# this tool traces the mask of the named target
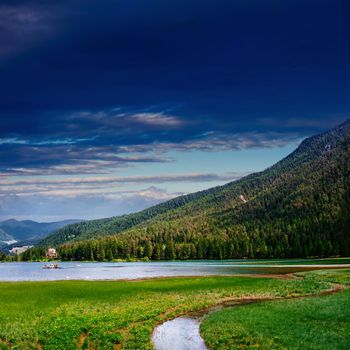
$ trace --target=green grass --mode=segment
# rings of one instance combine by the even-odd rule
[[[320,350],[339,349],[350,350],[350,289],[346,289],[338,293],[330,295],[308,298],[271,301],[239,306],[221,310],[210,314],[206,317],[201,325],[201,333],[209,348],[217,350],[240,349],[292,349],[316,349]],[[299,274],[304,276],[309,280],[320,280],[350,285],[350,270],[321,271]]]
[[[304,273],[305,278],[296,280],[281,280],[265,278],[222,277],[168,278],[140,281],[77,281],[0,283],[0,349],[111,349],[152,349],[150,340],[153,328],[162,321],[185,313],[214,305],[230,298],[250,297],[284,297],[293,295],[297,296],[317,293],[330,288],[330,283],[342,279],[344,274],[328,271],[324,274],[319,273]]]

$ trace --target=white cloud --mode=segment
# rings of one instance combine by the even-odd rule
[[[124,191],[104,193],[95,193],[87,195],[81,194],[71,197],[42,194],[35,194],[23,196],[13,195],[0,195],[0,220],[4,220],[10,218],[14,218],[19,220],[28,219],[39,221],[50,221],[61,220],[69,218],[86,219],[91,219],[121,215],[141,210],[151,206],[175,197],[183,193],[171,193],[163,189],[153,186],[136,191]]]
[[[15,194],[19,196],[43,195],[72,198],[80,196],[91,196],[95,195],[106,196],[111,196],[130,195],[136,193],[141,196],[147,196],[152,192],[142,192],[131,190],[125,190],[124,186],[132,184],[143,184],[180,183],[186,182],[191,183],[211,182],[220,183],[236,180],[248,173],[238,173],[232,172],[224,174],[196,173],[178,174],[143,176],[111,177],[86,177],[72,178],[66,177],[58,180],[54,179],[41,178],[14,180],[12,179],[0,178],[0,195],[6,195]],[[158,199],[164,198],[157,192]],[[154,187],[149,188],[154,190]]]
[[[247,175],[244,173],[230,173],[221,175],[210,173],[185,173],[183,174],[155,175],[141,176],[113,177],[83,177],[65,178],[58,180],[41,179],[41,178],[34,179],[14,180],[0,180],[0,185],[14,186],[23,185],[37,185],[42,184],[46,185],[83,184],[106,184],[108,185],[112,183],[147,183],[182,182],[205,181],[216,181],[220,180],[223,181],[236,179],[243,175]]]
[[[139,113],[130,116],[131,120],[141,124],[144,124],[156,127],[180,127],[184,125],[185,124],[182,120],[175,116],[166,115],[162,113]]]

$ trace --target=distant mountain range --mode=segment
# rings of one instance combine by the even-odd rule
[[[189,258],[292,257],[350,255],[350,120],[339,126],[325,133],[308,138],[291,154],[270,168],[222,186],[176,198],[137,213],[100,220],[87,221],[66,226],[41,241],[39,247],[58,246],[62,259],[95,260],[131,257],[157,259]],[[34,250],[28,253],[27,258],[36,253]]]
[[[41,223],[29,220],[19,221],[14,219],[10,219],[5,221],[0,222],[0,245],[10,245],[19,242],[36,243],[44,238],[48,235],[68,224],[76,223],[82,220],[67,220],[55,222],[45,223]]]

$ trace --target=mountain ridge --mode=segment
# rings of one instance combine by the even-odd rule
[[[50,222],[38,222],[31,220],[24,220],[8,219],[0,222],[0,242],[5,243],[9,241],[26,242],[37,242],[53,232],[68,224],[76,223],[82,220],[69,219],[60,221]]]

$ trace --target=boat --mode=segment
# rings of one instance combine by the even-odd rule
[[[45,269],[56,269],[60,268],[58,264],[52,263],[51,264],[47,264],[42,267]]]

